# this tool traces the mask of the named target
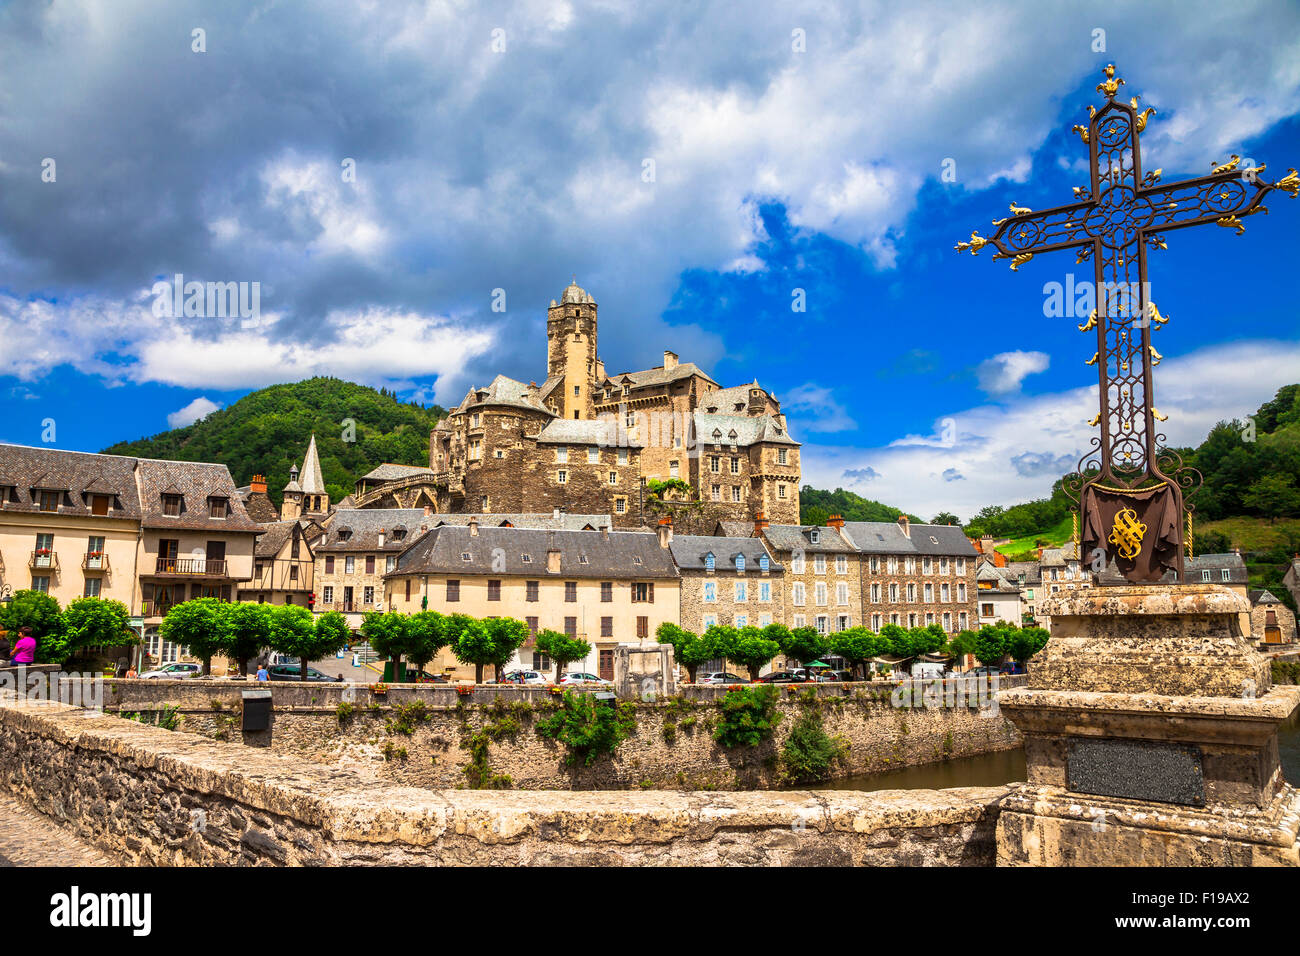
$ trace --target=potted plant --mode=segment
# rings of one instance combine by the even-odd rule
[[[370,685],[370,690],[373,695],[380,696],[386,695],[388,691],[388,685],[384,683],[381,682]]]

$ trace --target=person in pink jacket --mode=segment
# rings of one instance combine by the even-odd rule
[[[19,638],[14,646],[12,658],[9,663],[13,665],[34,663],[37,642],[32,635],[30,626],[24,626],[19,629]]]

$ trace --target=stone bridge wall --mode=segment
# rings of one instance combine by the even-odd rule
[[[403,786],[260,749],[219,742],[61,705],[0,702],[0,788],[66,825],[83,838],[131,863],[153,865],[761,865],[994,865],[997,803],[1009,788],[978,788],[938,791],[734,793],[439,791]]]
[[[174,708],[178,730],[306,758],[315,764],[348,769],[364,776],[428,788],[464,787],[472,737],[484,728],[493,732],[487,750],[487,769],[508,778],[513,789],[643,789],[744,790],[780,786],[777,756],[792,726],[806,707],[817,706],[827,734],[842,737],[851,745],[837,778],[1020,747],[1022,738],[1001,715],[968,707],[902,708],[891,705],[892,684],[816,685],[816,705],[785,692],[778,706],[782,716],[772,739],[756,747],[723,748],[711,738],[722,688],[696,688],[694,696],[636,704],[637,732],[622,743],[611,758],[600,758],[590,767],[565,767],[566,748],[534,732],[536,720],[550,712],[555,700],[546,687],[477,688],[472,697],[461,698],[453,687],[391,684],[387,694],[377,697],[366,685],[271,683],[274,709],[270,731],[241,731],[241,694],[255,685],[226,681],[135,681],[106,681],[103,704],[108,712],[142,713],[152,723],[164,708]]]

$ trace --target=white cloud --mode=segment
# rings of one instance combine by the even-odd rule
[[[1045,371],[1050,365],[1049,356],[1043,352],[1018,350],[995,355],[976,366],[976,372],[979,388],[991,396],[1002,396],[1018,392],[1026,376]]]
[[[837,432],[856,428],[856,423],[849,415],[846,409],[833,396],[831,389],[811,383],[807,383],[787,391],[782,401],[782,410],[797,423],[796,430],[810,432]]]
[[[167,419],[170,428],[180,428],[192,424],[224,406],[220,403],[216,403],[203,396],[196,398],[179,410],[168,414]]]
[[[801,456],[805,483],[824,488],[848,485],[870,474],[870,497],[916,514],[930,515],[946,509],[966,519],[987,504],[1010,504],[1047,496],[1052,481],[1073,467],[1097,431],[1086,424],[1098,409],[1096,385],[953,412],[954,438],[947,446],[935,439],[863,449],[805,444]],[[1294,381],[1300,365],[1300,341],[1250,341],[1206,348],[1181,357],[1166,357],[1155,380],[1156,404],[1170,420],[1160,424],[1170,446],[1197,446],[1218,421],[1246,416],[1273,397],[1279,387]],[[936,435],[945,430],[937,423]]]

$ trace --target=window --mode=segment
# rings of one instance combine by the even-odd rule
[[[922,559],[922,574],[929,574],[933,573],[932,560],[929,556]]]
[[[568,450],[567,446],[557,446],[556,451],[556,461],[559,463],[568,463]]]
[[[924,599],[926,603],[931,603],[933,600],[933,583],[926,582],[924,586]]]
[[[577,603],[577,581],[567,581],[565,584],[565,603]]]
[[[735,567],[737,572],[742,573],[745,571],[745,558],[743,554],[737,554],[735,558]]]
[[[816,528],[812,528],[809,533],[809,538],[810,542],[816,544],[820,542],[820,529]]]
[[[335,571],[335,560],[334,556],[330,555],[324,558],[324,572],[328,574],[333,574]]]
[[[824,554],[818,554],[814,556],[814,573],[818,575],[824,575],[826,572],[826,559]]]
[[[907,586],[907,603],[916,603],[916,585],[910,582]]]
[[[703,601],[706,603],[715,603],[717,599],[716,582],[709,581],[704,583],[703,590]]]
[[[557,472],[557,482],[560,484],[567,484],[567,471],[562,469]]]
[[[778,464],[783,465],[788,464],[788,449],[779,449],[777,455]]]
[[[914,574],[916,569],[916,563],[915,558],[910,556],[905,559],[905,573],[910,574]]]
[[[949,574],[949,561],[947,557],[940,559],[939,566],[940,574],[945,575]]]
[[[771,599],[771,582],[760,582],[759,587],[759,596],[758,600],[761,602],[769,602]]]
[[[712,573],[715,571],[715,556],[712,552],[705,554],[705,568],[707,572]]]
[[[298,565],[292,564],[289,569],[289,580],[292,582],[298,582]]]
[[[968,623],[968,617],[967,613],[963,611],[964,612],[959,612],[958,619],[958,626],[959,630],[963,630],[967,629]]]
[[[732,486],[732,490],[731,501],[738,503],[742,501],[742,497],[741,486],[735,485],[737,486]]]
[[[899,600],[899,586],[896,582],[889,585],[889,601],[896,604]]]
[[[457,579],[448,579],[446,582],[446,601],[449,603],[455,603],[460,601],[460,581]]]
[[[1202,582],[1211,582],[1211,575],[1209,570],[1202,570]]]
[[[83,596],[88,597],[100,597],[102,582],[102,577],[86,577]]]
[[[390,573],[394,571],[396,566],[396,555],[389,555],[385,557],[385,573]]]
[[[679,477],[680,471],[680,462],[675,460],[669,462],[669,473],[671,478]]]
[[[564,631],[566,635],[571,638],[577,636],[577,618],[574,616],[567,616],[564,620]]]
[[[229,503],[227,498],[216,496],[208,498],[209,513],[209,517],[213,519],[224,519],[228,517],[229,513]]]
[[[363,602],[366,604],[374,604],[374,586],[365,586],[363,589]]]
[[[955,561],[955,573],[958,575],[965,575],[965,558],[957,558]]]
[[[826,634],[828,630],[828,617],[825,615],[817,615],[815,619],[815,628],[819,634]]]
[[[839,582],[836,586],[836,604],[839,606],[847,606],[849,603],[849,585],[845,582]]]
[[[732,456],[730,460],[730,474],[739,474],[741,470],[740,467],[740,458],[737,456]]]
[[[805,559],[803,551],[792,552],[791,567],[792,574],[803,574],[805,571]]]
[[[770,564],[769,559],[766,553],[762,553],[759,558],[759,565],[760,569],[763,573],[767,573],[770,568]]]
[[[48,593],[50,578],[47,576],[32,576],[32,590]]]
[[[539,581],[526,581],[526,602],[537,602],[539,599]]]
[[[501,581],[496,579],[490,579],[487,583],[487,601],[501,601]]]
[[[632,584],[632,603],[654,603],[654,583],[637,582]]]
[[[894,556],[890,556],[887,560],[887,573],[894,574],[898,572],[898,559]]]
[[[102,569],[105,564],[104,548],[105,550],[105,538],[101,536],[88,536],[85,566],[87,570]]]
[[[100,495],[96,494],[91,496],[91,510],[92,514],[102,516],[108,514],[110,503],[110,497],[106,495]]]
[[[882,616],[878,613],[874,613],[871,618],[871,630],[878,632],[882,626]]]
[[[945,632],[952,632],[952,616],[950,612],[944,612],[942,616],[942,625]]]
[[[802,614],[797,614],[793,616],[792,628],[798,628],[806,626],[806,616]]]
[[[823,582],[817,582],[814,587],[815,589],[815,602],[817,606],[826,606],[828,602],[827,585]]]
[[[625,513],[626,507],[626,498],[619,497],[614,499],[614,509],[616,514],[621,514]]]
[[[344,562],[344,574],[351,574],[355,573],[355,557],[350,555],[345,557]]]
[[[881,599],[881,586],[878,582],[871,585],[870,594],[872,603],[880,603]]]
[[[611,485],[618,485],[618,473],[615,471],[610,471],[608,474],[608,483]]]
[[[879,573],[880,567],[880,562],[878,556],[872,556],[869,560],[869,568],[871,573]]]
[[[951,586],[947,583],[943,583],[941,586],[941,601],[948,604],[951,600]]]
[[[706,631],[711,627],[716,626],[717,622],[716,615],[705,615],[702,620],[704,630]]]
[[[365,574],[373,574],[375,570],[375,555],[367,555],[365,558]]]
[[[636,620],[636,635],[638,639],[644,640],[649,637],[649,618],[646,616],[638,616]]]
[[[539,618],[535,616],[530,616],[525,618],[525,622],[530,636],[534,636],[537,634],[539,627]]]
[[[791,603],[796,606],[803,606],[806,602],[806,585],[802,582],[793,582],[791,586]]]
[[[980,603],[980,615],[983,617],[993,617],[995,612],[993,603]]]
[[[325,605],[331,605],[334,601],[334,589],[332,585],[323,586],[322,593],[322,600]]]
[[[841,632],[849,629],[851,622],[851,617],[848,615],[838,615],[836,621],[836,630]]]
[[[612,603],[613,599],[613,582],[601,582],[601,597],[600,599],[602,603]]]
[[[1230,573],[1229,569],[1222,569],[1221,574],[1221,580],[1224,582],[1230,582]]]
[[[181,496],[176,494],[162,494],[163,515],[168,516],[179,516],[181,512],[182,500]],[[42,500],[42,510],[48,510],[44,508],[44,500]],[[44,499],[44,493],[42,493],[42,499]]]
[[[720,472],[720,458],[717,456],[710,456],[709,462],[710,466],[710,472],[716,474]]]
[[[617,461],[618,465],[623,466],[629,464],[629,453],[627,448],[619,448],[617,455]]]
[[[967,600],[967,593],[966,584],[963,582],[959,582],[957,586],[958,602],[963,603]]]
[[[778,484],[777,490],[779,499],[785,499],[787,496],[787,489],[785,484]]]
[[[541,672],[545,672],[550,670],[552,666],[552,660],[545,654],[534,651],[532,654],[532,669]]]
[[[614,637],[613,628],[613,618],[610,616],[601,616],[601,637],[610,638]]]
[[[836,555],[836,573],[842,575],[847,574],[848,570],[848,560],[846,555]]]
[[[734,600],[737,602],[746,602],[748,598],[747,582],[741,581],[735,582],[735,595]]]
[[[587,449],[587,462],[590,464],[597,464],[600,460],[599,448],[595,446],[589,446]]]
[[[721,484],[713,484],[711,487],[711,497],[713,501],[721,501]]]

